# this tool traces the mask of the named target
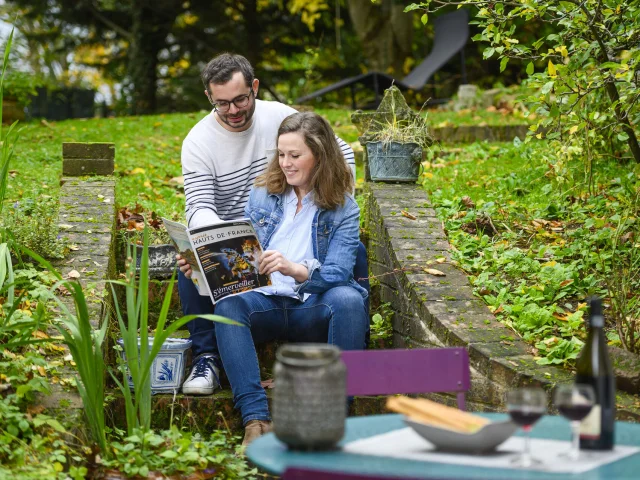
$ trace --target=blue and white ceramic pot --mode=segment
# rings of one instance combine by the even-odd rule
[[[187,361],[187,354],[190,353],[191,344],[191,340],[178,338],[169,338],[164,343],[160,351],[154,360],[150,371],[152,393],[172,393],[176,390],[179,390],[184,379],[185,369]],[[118,339],[117,342],[122,348],[121,355],[126,364],[126,357],[124,351],[124,343],[122,339]],[[154,341],[153,337],[148,337],[149,349],[150,350]],[[133,384],[129,377],[129,385],[133,390]]]

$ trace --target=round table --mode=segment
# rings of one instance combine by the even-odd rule
[[[335,450],[322,452],[306,452],[290,450],[271,433],[254,441],[247,449],[246,454],[250,461],[262,469],[270,473],[280,475],[289,467],[295,466],[313,469],[394,477],[453,479],[520,479],[529,480],[571,478],[583,480],[597,480],[640,479],[640,452],[585,473],[572,475],[556,474],[534,471],[472,467],[450,464],[399,459],[388,457],[357,455],[344,452],[339,448]],[[344,438],[339,445],[406,427],[402,415],[389,414],[360,417],[351,417],[347,419]],[[570,440],[569,422],[564,418],[556,416],[544,416],[534,427],[531,433],[532,437],[560,440]],[[640,425],[626,422],[616,422],[616,444],[640,446]],[[502,420],[507,418],[506,414],[480,414],[493,420]]]

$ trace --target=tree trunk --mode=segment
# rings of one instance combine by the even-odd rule
[[[348,8],[354,29],[361,42],[364,53],[369,62],[369,69],[389,73],[400,78],[406,73],[403,69],[406,58],[410,57],[412,52],[413,28],[413,13],[403,13],[404,6],[397,3],[393,0],[382,0],[374,4],[369,0],[348,0]]]
[[[618,90],[611,77],[610,81],[605,84],[605,90],[611,101],[615,106],[614,111],[615,115],[622,129],[628,136],[627,143],[636,162],[640,164],[640,144],[639,144],[633,128],[627,116],[623,114],[622,110],[619,103],[620,98]],[[599,31],[598,31],[593,23],[589,27],[593,37],[599,45],[600,50],[598,57],[601,64],[610,61],[606,46]],[[587,18],[591,15],[591,12],[583,6],[581,7]]]
[[[255,70],[259,70],[259,64],[262,59],[263,46],[262,27],[258,14],[257,0],[249,0],[245,2],[244,21],[247,38],[247,42],[246,57],[253,66]]]
[[[132,3],[132,23],[131,36],[128,53],[128,75],[132,88],[132,113],[138,115],[155,113],[157,107],[158,54],[166,45],[166,39],[180,10],[180,3],[170,0],[162,1],[138,0]]]

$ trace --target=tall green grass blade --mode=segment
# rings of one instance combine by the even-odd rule
[[[3,102],[4,81],[6,72],[9,62],[9,56],[13,40],[14,32],[15,28],[12,27],[5,49],[1,75],[0,78],[0,139],[2,139],[2,122],[1,122],[3,110],[2,106]]]

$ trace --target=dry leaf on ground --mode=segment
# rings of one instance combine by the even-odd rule
[[[417,217],[410,213],[404,210],[401,210],[401,213],[403,216],[412,220],[416,220],[417,218]]]
[[[445,276],[447,275],[443,272],[439,270],[431,268],[425,268],[424,271],[429,274],[431,275],[438,276]]]

